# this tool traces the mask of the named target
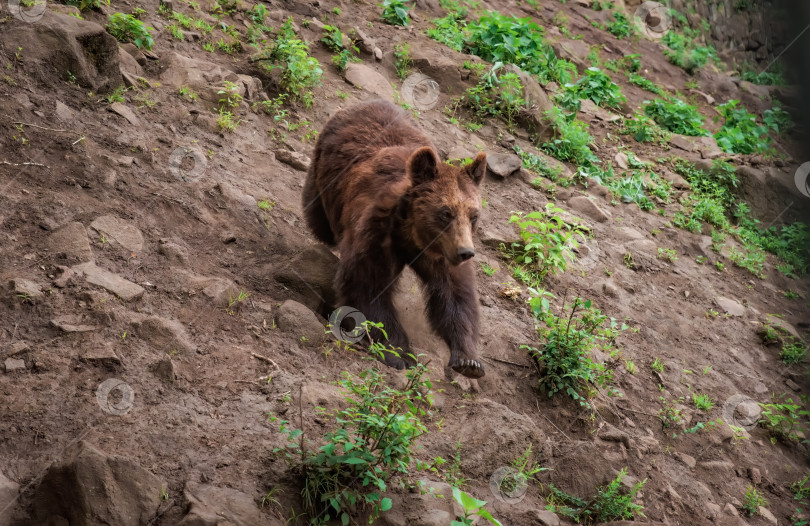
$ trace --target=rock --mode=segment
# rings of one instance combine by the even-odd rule
[[[592,200],[585,196],[579,195],[580,196],[575,196],[568,200],[567,204],[570,209],[577,214],[587,217],[598,222],[604,222],[609,219],[609,215],[594,203]]]
[[[394,102],[394,91],[389,82],[383,75],[370,67],[363,64],[355,63],[350,63],[347,67],[344,74],[347,81],[353,85],[376,95],[383,99]]]
[[[778,520],[769,509],[764,507],[760,506],[758,510],[759,515],[763,517],[768,523],[774,525],[778,525]]]
[[[443,93],[454,95],[461,95],[471,84],[469,80],[464,80],[459,66],[462,62],[461,54],[446,47],[437,47],[428,42],[423,42],[416,39],[410,43],[410,56],[415,70],[435,81]]]
[[[745,307],[738,302],[734,300],[727,298],[719,296],[715,301],[718,306],[726,313],[734,317],[739,317],[745,315]]]
[[[251,496],[245,493],[233,489],[199,484],[188,482],[184,490],[184,495],[189,504],[188,512],[178,524],[178,526],[224,526],[228,525],[241,526],[258,526],[266,524],[275,525],[281,523],[277,521],[268,521],[264,519],[259,509]]]
[[[616,285],[610,282],[605,282],[602,286],[603,293],[609,297],[616,298],[620,297],[619,289]]]
[[[768,324],[782,328],[798,340],[802,340],[801,336],[797,329],[791,324],[787,322],[780,317],[772,314],[766,314],[766,321]]]
[[[289,264],[277,272],[274,277],[278,282],[288,287],[302,296],[302,302],[314,311],[319,312],[326,306],[334,306],[335,300],[334,281],[339,263],[339,259],[325,245],[317,244],[308,247],[292,259]]]
[[[14,278],[9,281],[9,288],[12,294],[22,299],[32,300],[39,299],[44,294],[39,284],[27,279],[19,278]]]
[[[19,494],[19,484],[5,477],[5,475],[0,471],[0,511],[0,518],[2,518],[4,512],[11,512],[12,510],[11,506],[17,498]]]
[[[138,299],[143,296],[144,290],[142,287],[123,278],[118,275],[101,268],[92,263],[83,263],[72,268],[78,274],[82,274],[86,277],[87,282],[101,287],[116,295],[125,301],[132,301]]]
[[[49,251],[56,255],[63,255],[70,260],[82,262],[87,262],[92,261],[93,256],[86,230],[83,224],[78,222],[72,222],[59,229],[49,236],[46,245]]]
[[[230,82],[236,85],[234,92],[243,97],[249,93],[246,84],[246,76],[238,74],[215,63],[187,57],[173,52],[166,59],[167,67],[160,77],[162,83],[175,91],[183,86],[187,86],[198,95],[201,100],[210,104],[219,105],[219,100],[222,96],[219,91],[225,89],[225,82]],[[247,81],[252,84],[254,80]]]
[[[171,356],[166,356],[153,365],[153,373],[159,378],[169,383],[175,382],[177,378],[177,371]]]
[[[520,157],[515,154],[491,153],[487,153],[487,170],[493,174],[501,178],[505,178],[520,170],[522,166],[522,161]]]
[[[195,347],[189,338],[183,325],[179,321],[153,316],[142,320],[136,324],[137,336],[150,344],[157,351],[163,354],[173,354],[173,351],[184,352],[189,353],[194,351]]]
[[[581,72],[592,66],[587,58],[590,53],[590,47],[587,43],[580,40],[570,40],[562,39],[556,42],[552,42],[552,47],[559,58],[564,58],[570,60],[575,63]]]
[[[156,476],[124,457],[108,456],[83,440],[69,446],[65,451],[62,460],[51,465],[42,478],[33,495],[33,512],[37,524],[69,524],[73,526],[93,526],[99,524],[114,524],[118,526],[145,526],[155,518],[160,502],[160,495],[165,486]]]
[[[83,360],[91,364],[109,369],[114,369],[122,364],[122,362],[113,349],[111,344],[105,343],[103,345],[91,348],[85,351],[81,358]]]
[[[507,248],[513,243],[522,241],[520,236],[514,230],[512,225],[487,224],[479,235],[480,241],[486,246],[496,249],[503,243]]]
[[[144,239],[142,233],[138,228],[126,221],[111,215],[105,215],[97,218],[90,224],[90,227],[104,235],[106,239],[116,242],[127,250],[136,253],[140,253],[143,248]]]
[[[723,506],[723,511],[725,514],[730,516],[739,517],[739,513],[737,509],[730,503],[726,503],[724,507]]]
[[[7,358],[4,362],[4,368],[7,374],[8,373],[27,369],[26,368],[25,361],[21,359]]]
[[[554,107],[545,91],[531,75],[512,64],[508,64],[503,71],[512,72],[518,76],[523,87],[523,98],[526,111],[517,117],[519,122],[525,126],[528,132],[537,136],[538,140],[546,140],[552,137],[554,133],[551,120],[547,115]]]
[[[277,323],[280,329],[288,333],[292,334],[297,338],[301,338],[301,341],[311,345],[318,345],[324,338],[326,329],[324,325],[311,310],[304,305],[293,300],[286,300],[281,306],[277,315]]]
[[[188,264],[188,253],[186,248],[172,241],[165,239],[160,239],[158,247],[158,252],[167,258],[169,261],[178,263],[184,266]]]
[[[762,477],[761,473],[759,469],[755,467],[749,467],[748,472],[749,477],[754,485],[759,485],[762,481]]]
[[[30,345],[26,342],[22,341],[16,341],[5,346],[0,353],[0,359],[9,357],[13,357],[30,349]]]
[[[110,110],[124,118],[133,126],[140,126],[140,121],[131,109],[124,104],[120,102],[116,102],[110,105]]]
[[[526,513],[526,515],[535,522],[532,523],[544,526],[560,526],[560,519],[555,513],[545,510],[536,510],[531,510]]]
[[[680,452],[676,452],[675,455],[678,460],[679,460],[691,469],[694,469],[696,465],[696,459],[690,455]]]
[[[673,133],[670,139],[669,143],[674,146],[682,150],[689,152],[694,152],[697,148],[695,144],[691,139],[686,136],[678,134]]]
[[[0,38],[0,47],[24,45],[25,64],[38,64],[40,66],[33,70],[45,86],[49,86],[56,78],[62,78],[66,71],[70,71],[75,78],[78,85],[96,92],[105,92],[117,88],[122,82],[119,66],[118,43],[102,26],[94,22],[47,10],[39,21],[4,28]]]
[[[691,189],[691,185],[679,174],[670,170],[666,169],[661,169],[661,176],[665,179],[672,183],[673,187],[680,190],[687,190]]]
[[[357,37],[356,42],[360,51],[364,53],[369,55],[373,55],[376,45],[374,39],[368,37],[364,31],[358,27],[354,27],[354,33]]]
[[[60,121],[67,123],[72,122],[75,116],[75,112],[62,102],[57,100],[55,106],[55,114]]]
[[[83,317],[80,315],[64,315],[52,319],[50,324],[66,332],[90,332],[98,329],[98,327],[94,325],[86,323],[83,323]]]
[[[375,47],[374,50],[374,54],[375,60],[380,61],[382,61],[383,57],[383,53],[381,49],[379,47]]]
[[[619,152],[615,155],[614,160],[616,164],[619,169],[626,170],[629,168],[628,161],[628,157],[626,153],[623,152]]]
[[[606,423],[604,428],[598,435],[602,440],[614,442],[622,442],[629,450],[630,446],[630,436],[625,432],[608,423]]]
[[[124,50],[119,50],[119,65],[122,76],[129,75],[133,77],[143,77],[143,71],[142,67],[132,55]]]
[[[301,153],[283,149],[279,149],[274,152],[277,160],[286,164],[296,169],[297,170],[305,172],[309,170],[311,159],[307,156]]]

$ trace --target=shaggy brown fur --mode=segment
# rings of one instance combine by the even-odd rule
[[[308,225],[317,238],[325,244],[339,247],[341,259],[337,280],[339,303],[359,310],[371,321],[383,323],[390,345],[401,349],[400,356],[387,352],[384,361],[389,365],[401,369],[412,363],[407,336],[398,321],[392,300],[396,282],[405,265],[411,266],[424,284],[427,302],[427,314],[433,328],[446,342],[451,352],[449,366],[466,376],[477,378],[484,375],[484,369],[477,356],[479,314],[473,263],[467,261],[474,255],[472,236],[479,216],[481,200],[479,187],[486,170],[486,155],[480,152],[469,166],[462,168],[440,162],[430,139],[418,129],[415,122],[399,107],[385,101],[371,101],[343,110],[330,119],[320,134],[303,193],[303,204]],[[381,332],[374,330],[370,336],[376,341],[383,340]]]

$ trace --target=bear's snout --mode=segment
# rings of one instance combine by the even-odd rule
[[[475,256],[475,252],[473,248],[461,247],[457,249],[457,254],[459,262],[463,262],[468,260]]]

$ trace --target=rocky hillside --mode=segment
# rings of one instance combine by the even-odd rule
[[[0,525],[191,525],[318,524],[346,512],[344,524],[375,524],[445,526],[464,514],[452,488],[478,499],[501,525],[550,525],[631,520],[660,524],[806,524],[808,519],[807,374],[810,244],[805,130],[795,115],[802,93],[773,60],[794,38],[769,38],[769,27],[747,2],[680,2],[673,11],[652,3],[586,0],[466,1],[210,1],[77,0],[71,4],[12,2],[0,8],[0,477]],[[301,190],[318,132],[334,112],[370,98],[385,98],[409,110],[448,162],[465,163],[481,149],[489,158],[475,260],[481,308],[481,352],[488,374],[476,382],[444,369],[450,351],[428,328],[419,283],[408,270],[398,285],[397,304],[405,328],[425,365],[409,373],[387,369],[326,325],[336,306],[333,281],[339,256],[315,241],[302,222]],[[381,430],[348,463],[349,449],[317,449],[361,434],[360,423]],[[308,504],[308,495],[340,495],[362,499]],[[752,30],[741,36],[728,31],[737,16]]]

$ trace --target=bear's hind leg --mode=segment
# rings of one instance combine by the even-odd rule
[[[366,258],[361,261],[341,249],[341,262],[337,277],[338,288],[341,304],[359,310],[369,322],[381,323],[383,332],[377,328],[371,328],[368,335],[376,343],[380,343],[394,349],[396,352],[384,351],[382,358],[385,364],[396,369],[404,369],[415,364],[415,360],[410,355],[410,345],[407,335],[397,317],[393,302],[393,294],[402,266],[391,262],[384,257],[376,258],[372,261]]]

